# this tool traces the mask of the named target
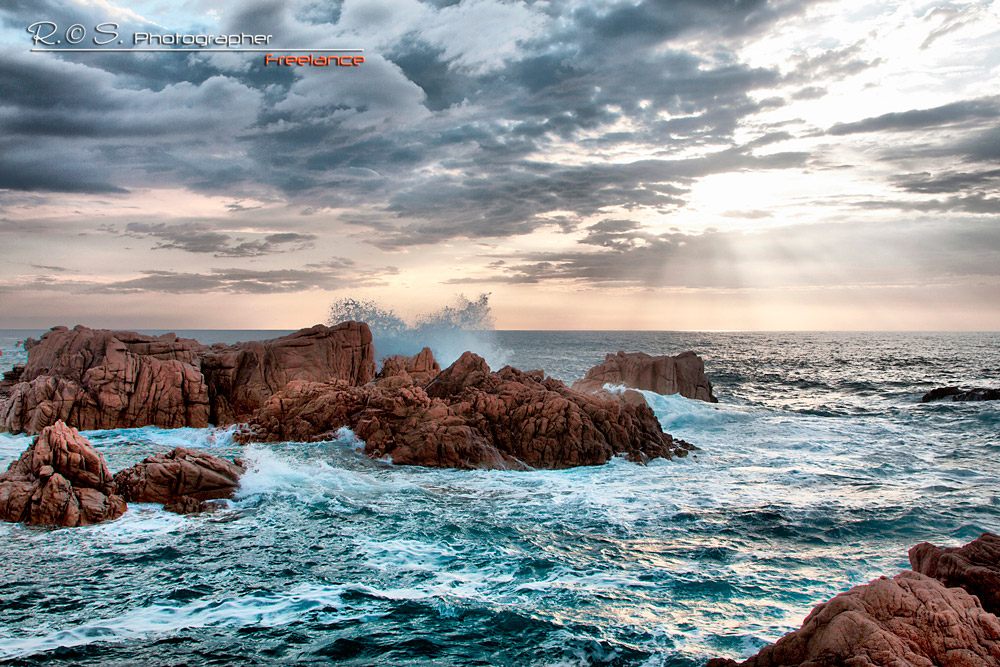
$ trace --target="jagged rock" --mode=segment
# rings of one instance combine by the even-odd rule
[[[204,501],[231,498],[239,483],[239,479],[246,469],[240,460],[229,461],[206,453],[178,447],[168,453],[148,457],[140,463],[116,473],[113,480],[119,494],[131,502],[163,504],[170,512],[185,513],[205,510]]]
[[[431,349],[425,346],[420,352],[413,356],[395,355],[387,357],[382,360],[382,368],[378,375],[379,378],[391,377],[405,373],[411,377],[416,382],[422,383],[432,379],[442,370],[434,358]]]
[[[911,571],[906,571],[891,578],[881,577],[867,584],[855,587],[814,608],[801,627],[742,663],[718,658],[708,661],[707,667],[842,667],[997,667],[1000,663],[1000,620],[982,608],[978,600],[961,589],[947,588],[937,580]]]
[[[909,559],[913,570],[939,580],[947,587],[959,587],[978,597],[984,609],[994,614],[1000,614],[1000,536],[992,533],[983,533],[978,539],[962,547],[941,548],[926,542],[917,545],[909,550]]]
[[[112,476],[102,457],[78,431],[60,421],[45,428],[42,432],[0,478],[0,520],[45,526],[81,526],[117,518],[126,510],[126,501],[115,492]]]
[[[973,402],[995,400],[1000,400],[1000,389],[982,388],[976,388],[964,390],[956,386],[942,387],[936,388],[925,394],[921,399],[922,403],[935,401],[950,397],[952,401],[963,402]]]
[[[463,468],[556,468],[602,464],[619,453],[637,461],[670,456],[693,447],[664,433],[649,406],[577,392],[538,371],[526,373],[508,366],[493,373],[482,358],[468,352],[423,387],[406,374],[391,375],[359,388],[343,383],[294,382],[270,398],[238,438],[244,441],[310,441],[329,438],[341,427],[348,426],[365,442],[365,453],[374,458],[388,456],[397,464]]]
[[[602,363],[590,369],[583,378],[573,383],[572,389],[583,392],[595,392],[601,390],[605,384],[622,385],[630,388],[646,390],[665,395],[680,393],[683,397],[717,403],[712,391],[712,386],[704,372],[704,363],[698,355],[690,351],[674,356],[653,356],[640,352],[627,354],[620,350],[616,355],[608,354]]]
[[[0,407],[0,423],[7,431],[36,433],[59,420],[84,430],[138,427],[152,425],[167,428],[231,424],[252,414],[267,398],[290,381],[343,379],[352,384],[364,384],[374,377],[374,354],[370,331],[364,323],[347,322],[331,328],[320,325],[274,340],[207,347],[172,334],[155,337],[129,332],[56,327],[30,348],[28,361],[17,381],[5,384],[9,395]]]
[[[320,324],[274,340],[247,342],[228,347],[215,346],[201,358],[201,368],[208,384],[212,408],[210,422],[217,425],[230,424],[245,420],[264,404],[267,398],[293,380],[324,381],[334,379],[342,379],[353,385],[366,384],[375,376],[374,351],[371,332],[365,323],[346,322],[331,328]]]

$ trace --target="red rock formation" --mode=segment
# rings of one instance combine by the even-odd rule
[[[469,352],[422,387],[407,374],[389,375],[361,388],[341,383],[294,382],[270,398],[239,437],[245,441],[309,441],[328,438],[341,427],[348,426],[366,443],[365,453],[374,458],[389,456],[397,464],[463,468],[562,468],[605,463],[618,453],[638,461],[684,453],[693,447],[664,433],[649,406],[629,404],[621,400],[576,392],[538,371],[527,373],[508,367],[492,373],[483,359]]]
[[[165,504],[165,509],[179,513],[189,513],[205,509],[204,501],[231,498],[245,469],[240,460],[229,461],[204,453],[184,448],[176,448],[169,453],[148,457],[142,462],[115,474],[113,480],[119,494],[131,502]]]
[[[978,539],[962,547],[940,548],[926,542],[917,545],[909,550],[909,559],[913,570],[939,580],[947,587],[959,587],[978,597],[983,607],[994,614],[1000,615],[1000,536],[992,533],[983,533]]]
[[[0,520],[34,525],[83,526],[119,517],[126,509],[125,499],[115,493],[111,474],[102,457],[79,432],[60,421],[45,428],[26,451],[0,477]]]
[[[705,374],[703,360],[691,350],[675,356],[652,356],[640,352],[627,354],[620,351],[615,355],[608,354],[604,362],[590,369],[584,378],[573,383],[572,389],[584,392],[597,392],[606,384],[621,385],[635,389],[642,389],[665,395],[680,393],[683,397],[711,402],[718,402],[712,393],[712,386]]]
[[[219,425],[235,423],[247,419],[273,394],[293,380],[323,381],[341,379],[353,385],[365,384],[375,377],[374,352],[371,333],[366,323],[346,322],[331,328],[320,324],[277,339],[240,343],[232,347],[216,346],[201,357],[201,368],[205,375],[212,400],[211,423]]]
[[[411,357],[400,355],[395,355],[387,357],[382,360],[382,368],[378,375],[379,378],[389,377],[399,375],[404,372],[416,382],[423,383],[432,379],[442,370],[434,358],[431,349],[425,346],[419,353]]]
[[[365,384],[375,375],[371,333],[364,323],[347,322],[331,328],[320,325],[275,340],[208,347],[172,334],[154,337],[128,332],[56,327],[30,348],[28,361],[20,376],[7,385],[8,398],[0,406],[0,423],[7,431],[36,433],[59,420],[84,430],[137,427],[151,425],[167,428],[231,424],[248,416],[289,381],[343,379],[352,384]]]
[[[59,420],[84,430],[151,425],[166,427],[206,426],[208,414],[208,389],[196,365],[201,347],[197,342],[170,335],[157,338],[133,333],[91,329],[79,326],[71,330],[59,326],[45,334],[39,343],[30,349],[28,362],[0,413],[3,425],[8,431],[36,433]]]
[[[707,667],[831,667],[929,667],[933,666],[976,667],[995,667],[1000,664],[1000,621],[982,608],[977,599],[959,588],[946,588],[937,580],[915,572],[906,571],[892,578],[882,577],[838,595],[828,602],[818,605],[809,615],[800,629],[787,635],[742,663],[724,659],[709,660]]]

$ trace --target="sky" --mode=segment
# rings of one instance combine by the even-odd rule
[[[488,293],[498,329],[807,330],[1000,330],[1000,2],[681,0],[670,1],[328,0],[259,1],[161,0],[4,0],[0,16],[0,328],[45,328],[61,324],[144,329],[197,328],[292,329],[324,321],[330,302],[350,296],[375,300],[406,317],[433,310],[459,296]],[[88,47],[99,23],[116,22],[119,34],[270,34],[275,49],[361,48],[366,62],[353,68],[265,66],[263,53],[33,53],[29,24],[84,25]]]

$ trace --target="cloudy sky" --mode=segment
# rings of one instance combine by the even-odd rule
[[[1000,329],[1000,2],[713,1],[299,0],[293,2],[232,0],[4,0],[0,25],[0,328],[83,324],[139,328],[296,328],[324,320],[329,302],[348,295],[377,299],[406,316],[433,309],[459,294],[490,293],[498,328],[678,329]],[[271,46],[290,48],[364,48],[365,64],[356,68],[265,67],[263,54],[111,53],[32,53],[28,24],[43,20],[91,27],[112,20],[126,39],[134,32],[273,35]]]

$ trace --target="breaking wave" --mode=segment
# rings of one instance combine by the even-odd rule
[[[489,294],[481,294],[473,301],[461,294],[456,296],[453,303],[431,312],[418,315],[408,323],[391,308],[371,300],[348,297],[331,304],[328,321],[331,325],[348,320],[365,321],[372,331],[377,360],[394,354],[413,355],[428,346],[442,367],[450,365],[466,351],[471,351],[483,357],[492,368],[496,369],[506,364],[508,353],[501,345],[494,330],[494,321],[489,303]]]

